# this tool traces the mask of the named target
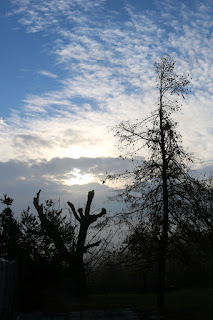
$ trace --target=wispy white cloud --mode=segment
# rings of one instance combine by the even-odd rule
[[[97,9],[104,4],[105,0],[49,0],[45,1],[25,0],[11,0],[13,8],[9,15],[22,15],[19,19],[19,23],[26,28],[27,32],[35,33],[44,30],[46,30],[53,26],[55,27],[60,27],[64,20],[65,19],[72,22],[77,22],[85,20],[84,13],[92,12]]]
[[[41,70],[37,72],[40,76],[41,75],[51,78],[55,78],[53,79],[57,78],[57,75],[48,71],[44,70]]]
[[[108,127],[114,125],[123,120],[144,117],[153,109],[156,100],[155,83],[155,76],[153,70],[153,64],[156,59],[163,54],[172,53],[177,62],[178,72],[188,73],[192,76],[191,87],[192,93],[183,104],[183,113],[178,118],[185,146],[197,156],[205,160],[212,159],[213,142],[212,135],[212,85],[213,81],[212,58],[212,8],[208,2],[194,4],[189,6],[180,1],[180,6],[174,5],[174,1],[160,1],[160,8],[144,12],[137,9],[130,4],[125,6],[126,13],[125,20],[120,20],[118,12],[116,20],[114,15],[109,16],[105,1],[75,0],[69,1],[63,0],[59,1],[51,0],[45,2],[32,0],[20,0],[14,2],[14,9],[13,14],[19,16],[19,23],[29,32],[43,31],[47,34],[54,29],[55,35],[55,41],[51,43],[52,51],[58,65],[65,69],[67,76],[61,82],[61,89],[57,91],[45,92],[39,95],[31,94],[24,98],[23,105],[23,113],[13,115],[7,121],[7,127],[0,139],[3,152],[2,160],[15,159],[33,159],[41,161],[42,158],[49,160],[55,157],[111,157],[119,154],[112,133],[108,131]],[[54,75],[43,70],[43,75],[49,76]],[[35,142],[37,146],[35,151]]]
[[[6,124],[4,119],[0,118],[0,128],[2,126],[3,127],[8,125]]]

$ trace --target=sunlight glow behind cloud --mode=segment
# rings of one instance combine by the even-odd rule
[[[93,182],[94,182],[94,177],[90,174],[82,174],[80,169],[74,168],[74,170],[67,175],[67,179],[64,180],[64,183],[67,185],[72,185],[79,184],[77,185],[87,184]]]

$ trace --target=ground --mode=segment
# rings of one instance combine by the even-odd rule
[[[151,319],[153,320],[162,319],[156,309],[156,295],[153,293],[140,294],[128,293],[115,293],[101,294],[92,294],[86,299],[79,301],[66,297],[53,295],[46,304],[42,312],[35,312],[32,314],[20,314],[19,320],[68,320],[77,319],[85,320],[89,319],[94,320],[96,319],[101,320],[111,319],[124,320],[146,320]],[[183,289],[168,291],[166,294],[166,304],[164,312],[164,319],[171,320],[192,320],[209,319],[213,318],[213,288],[185,288]]]

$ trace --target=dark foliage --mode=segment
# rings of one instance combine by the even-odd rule
[[[30,301],[37,305],[41,303],[42,298],[41,293],[50,290],[52,286],[62,288],[66,287],[72,295],[77,296],[87,295],[87,285],[84,261],[84,254],[100,245],[100,240],[87,243],[87,235],[89,226],[107,213],[104,207],[99,214],[90,214],[92,201],[94,197],[94,191],[89,191],[85,212],[81,207],[76,211],[75,207],[72,203],[68,202],[71,211],[79,225],[77,229],[71,222],[70,217],[62,216],[62,211],[53,200],[49,200],[45,201],[45,205],[39,203],[40,190],[34,199],[34,205],[39,216],[36,216],[30,212],[30,208],[22,212],[20,219],[15,218],[13,213],[10,207],[13,201],[11,198],[6,195],[0,200],[7,206],[2,212],[0,216],[0,246],[1,258],[8,260],[14,259],[18,262],[19,286],[20,308],[24,308],[26,301],[29,308],[33,307]],[[21,301],[25,301],[23,306]],[[65,282],[69,283],[68,287]]]

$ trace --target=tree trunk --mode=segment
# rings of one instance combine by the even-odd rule
[[[72,258],[71,272],[72,284],[73,285],[72,292],[75,295],[79,297],[87,296],[88,290],[84,264],[83,259],[86,238],[89,225],[82,219],[81,221],[76,250]]]
[[[87,283],[86,277],[84,264],[83,261],[83,255],[82,257],[78,255],[75,254],[72,258],[72,265],[70,266],[71,286],[71,291],[72,295],[78,297],[82,297],[87,296],[88,292]]]
[[[157,304],[158,308],[162,310],[164,306],[165,296],[165,273],[166,261],[165,250],[165,246],[162,242],[162,240],[160,240],[159,246],[159,250],[158,269],[158,287]]]
[[[159,110],[160,124],[160,132],[161,140],[160,144],[161,148],[162,164],[162,170],[163,192],[163,213],[162,230],[162,234],[159,243],[159,259],[158,264],[159,262],[158,283],[158,306],[161,310],[164,306],[165,285],[166,263],[166,254],[168,239],[168,212],[169,214],[168,205],[168,196],[167,175],[167,171],[168,165],[166,157],[165,138],[165,132],[163,120],[163,112],[162,93],[162,89],[160,89],[160,106]]]

